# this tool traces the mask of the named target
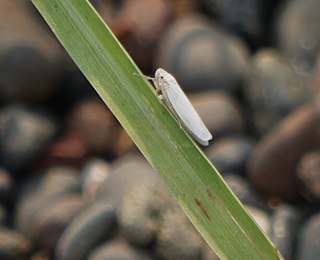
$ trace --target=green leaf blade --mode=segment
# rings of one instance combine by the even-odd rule
[[[166,108],[159,103],[154,91],[149,83],[141,77],[134,75],[140,71],[115,37],[87,1],[71,0],[32,0],[34,4],[45,19],[64,47],[80,69],[128,133],[149,162],[158,171],[170,190],[201,234],[222,259],[278,259],[279,255],[274,247],[247,214],[243,207],[229,190],[218,173],[189,136],[182,130]]]

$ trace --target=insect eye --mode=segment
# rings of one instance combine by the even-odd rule
[[[160,78],[163,79],[165,78],[161,75]]]

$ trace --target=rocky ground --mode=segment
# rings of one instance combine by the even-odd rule
[[[119,1],[97,0],[91,1],[144,73],[151,76],[157,67],[162,67],[174,75],[189,97],[211,132],[214,139],[204,151],[251,214],[286,259],[319,259],[320,219],[320,105],[319,101],[320,75],[320,0],[273,0],[269,1],[247,0],[222,1],[216,0],[125,0]],[[70,59],[30,1],[0,0],[0,259],[61,259],[65,260],[142,259],[218,259],[202,239],[174,200],[158,176],[135,147],[131,140]]]

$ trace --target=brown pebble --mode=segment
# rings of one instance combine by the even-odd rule
[[[13,195],[14,182],[9,173],[9,172],[4,169],[0,168],[0,201],[8,201],[8,199],[11,199]]]
[[[113,144],[118,134],[117,134],[119,127],[115,119],[110,111],[107,107],[102,101],[98,100],[91,99],[87,99],[82,101],[76,105],[73,111],[69,117],[67,124],[70,132],[78,133],[83,139],[86,146],[90,152],[101,154],[104,154],[113,147]]]
[[[300,158],[308,151],[319,147],[320,142],[319,131],[320,115],[313,106],[304,106],[292,113],[284,120],[270,133],[259,143],[249,163],[248,176],[255,186],[264,193],[272,197],[279,197],[285,199],[297,199],[299,196],[295,175],[296,166]]]

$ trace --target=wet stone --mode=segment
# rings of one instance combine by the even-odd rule
[[[4,227],[0,227],[0,259],[9,260],[14,260],[18,259],[25,260],[29,259],[29,255],[31,254],[33,248],[32,247],[32,243],[26,238],[21,234],[13,230]]]
[[[35,111],[18,105],[11,105],[0,110],[0,164],[5,168],[15,172],[25,167],[29,164],[47,148],[55,134],[57,129],[56,125],[50,116],[39,111]]]
[[[314,215],[303,225],[303,226],[299,236],[298,241],[297,250],[295,259],[300,260],[304,260],[306,259],[311,260],[315,260],[319,259],[320,246],[319,242],[320,224],[320,214],[318,213]]]
[[[247,72],[248,62],[248,56],[246,48],[240,40],[229,35],[220,28],[199,16],[184,16],[171,24],[160,43],[155,62],[157,67],[161,67],[165,69],[175,76],[180,85],[186,92],[190,91],[209,90],[222,90],[231,93],[236,93],[240,91],[245,76]]]
[[[101,245],[92,252],[88,258],[88,260],[113,260],[117,259],[122,260],[149,260],[154,259],[144,251],[141,249],[132,246],[125,242],[114,240],[116,241],[111,241]]]
[[[249,74],[248,84],[244,90],[246,98],[249,103],[251,115],[250,118],[258,135],[262,136],[272,129],[271,128],[296,108],[310,100],[311,93],[305,78],[297,74],[290,66],[287,60],[274,50],[270,49],[261,49],[252,59],[252,69]]]
[[[190,95],[190,99],[194,107],[207,127],[211,133],[214,140],[216,140],[221,137],[244,132],[245,128],[245,124],[244,115],[242,110],[238,103],[229,95],[220,91],[210,91],[202,93]]]
[[[304,106],[292,113],[284,120],[272,131],[266,136],[262,140],[257,146],[252,156],[249,161],[248,176],[255,187],[268,196],[293,200],[299,198],[299,194],[295,175],[296,167],[301,157],[308,151],[318,148],[320,144],[319,131],[319,112],[312,106]]]
[[[247,137],[235,136],[229,136],[231,137],[226,137],[216,141],[213,145],[206,150],[206,153],[209,159],[222,174],[228,172],[235,172],[240,174],[244,174],[246,170],[248,161],[254,149],[255,142]]]
[[[313,202],[319,204],[320,202],[320,155],[319,151],[314,151],[304,155],[301,159],[297,168],[297,175],[299,188],[301,193],[308,201]]]
[[[115,225],[115,209],[108,201],[98,200],[85,208],[75,217],[65,230],[59,239],[55,252],[55,258],[59,260],[78,260],[85,259],[96,246],[111,236],[111,232]]]

